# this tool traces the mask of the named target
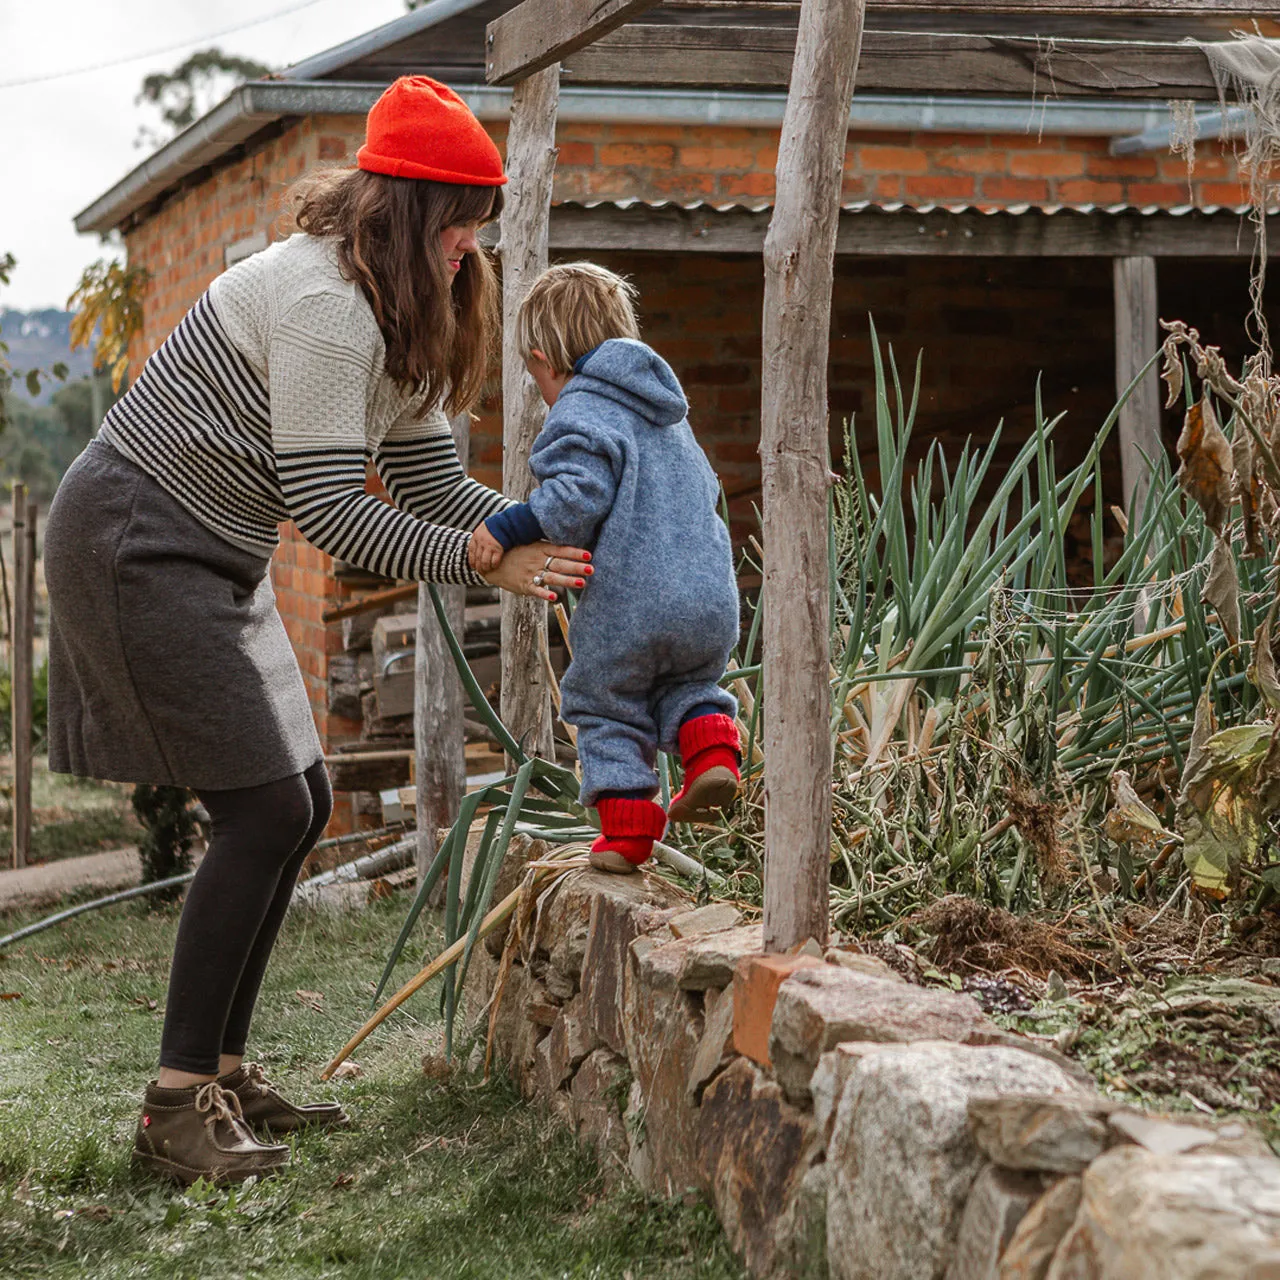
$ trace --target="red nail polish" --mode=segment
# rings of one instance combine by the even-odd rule
[[[590,562],[591,558],[591,554],[589,552],[585,552],[583,557],[585,562]]]
[[[588,576],[593,575],[594,571],[593,567],[589,566],[584,569],[584,573]]]
[[[583,588],[585,585],[585,581],[582,579],[575,579],[575,588]]]

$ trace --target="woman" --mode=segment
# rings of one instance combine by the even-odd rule
[[[395,81],[371,111],[357,169],[319,175],[295,193],[296,234],[220,275],[156,353],[66,476],[50,509],[44,547],[50,600],[50,766],[58,771],[123,781],[174,784],[194,788],[212,818],[212,841],[184,904],[175,947],[157,1079],[147,1087],[135,1144],[134,1161],[181,1182],[237,1179],[279,1168],[289,1151],[254,1136],[347,1122],[338,1105],[294,1106],[242,1059],[257,992],[303,860],[328,822],[332,799],[306,690],[274,603],[268,570],[279,523],[290,518],[312,543],[334,556],[391,577],[446,583],[483,583],[546,599],[590,573],[580,550],[541,544],[510,556],[484,578],[468,569],[470,530],[507,503],[502,496],[465,477],[445,417],[468,408],[479,392],[496,322],[496,285],[476,232],[501,211],[504,176],[498,151],[460,98],[426,76]],[[365,463],[372,458],[395,506],[365,493]]]

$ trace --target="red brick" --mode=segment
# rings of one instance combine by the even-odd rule
[[[928,170],[928,158],[923,151],[899,146],[864,146],[858,148],[858,167],[864,171],[876,173],[904,174],[911,173],[922,174]]]
[[[1063,177],[1083,174],[1085,170],[1085,159],[1083,155],[1068,152],[1040,151],[1015,152],[1009,159],[1009,173],[1016,177]]]
[[[321,160],[342,160],[347,158],[349,144],[346,138],[330,136],[323,136],[318,139],[317,150],[317,157]]]
[[[733,1046],[735,1051],[766,1067],[770,1066],[769,1039],[773,1014],[779,988],[784,980],[799,969],[824,963],[813,956],[760,955],[744,957],[739,963],[734,975],[732,991],[734,1020],[733,1025]]]
[[[943,176],[923,175],[904,178],[905,195],[908,200],[970,200],[975,194],[974,178],[966,176]]]
[[[720,146],[683,146],[678,153],[678,162],[681,167],[697,170],[721,171],[730,170],[738,171],[751,169],[755,165],[756,152],[749,146],[732,147]]]
[[[1187,184],[1147,182],[1136,182],[1128,184],[1128,198],[1133,204],[1141,206],[1153,205],[1174,206],[1187,204],[1191,196]]]
[[[975,150],[963,152],[949,153],[933,157],[934,166],[940,170],[980,174],[985,173],[1002,174],[1007,171],[1009,160],[1007,154],[1000,150]]]
[[[1127,202],[1127,192],[1125,184],[1112,181],[1094,181],[1086,179],[1064,181],[1058,185],[1057,194],[1062,201],[1072,203],[1114,204]]]
[[[596,161],[596,148],[594,144],[589,142],[561,142],[558,147],[557,163],[559,167],[583,165],[593,165]]]
[[[1153,178],[1157,176],[1158,168],[1156,158],[1152,156],[1115,156],[1105,154],[1088,156],[1086,171],[1090,177],[1111,178]]]
[[[1210,183],[1202,186],[1199,193],[1200,198],[1199,203],[1210,205],[1223,205],[1234,206],[1248,202],[1248,190],[1246,184],[1224,183]]]
[[[599,150],[599,163],[604,166],[629,167],[670,167],[674,159],[674,147],[666,145],[621,144],[612,143],[602,145]]]
[[[739,177],[725,178],[720,181],[720,193],[729,197],[772,197],[775,192],[775,178],[773,173],[750,173]]]
[[[1003,203],[1048,202],[1049,193],[1045,183],[1026,179],[992,177],[982,179],[980,194],[983,199],[998,201]]]

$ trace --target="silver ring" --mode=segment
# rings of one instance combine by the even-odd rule
[[[534,586],[540,588],[545,586],[545,570],[535,574],[532,580]]]
[[[553,556],[548,556],[544,564],[543,569],[544,573],[551,570],[553,559]]]

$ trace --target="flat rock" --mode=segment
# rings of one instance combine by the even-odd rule
[[[1280,1251],[1280,1160],[1208,1154],[1159,1155],[1135,1146],[1120,1146],[1103,1155],[1083,1174],[1081,1206],[1047,1273],[1050,1280],[1240,1280]]]
[[[679,976],[679,985],[686,990],[704,990],[710,988],[724,988],[732,981],[737,964],[744,956],[763,953],[763,926],[759,923],[711,933],[697,934],[667,945],[683,948],[684,957]]]
[[[1113,1143],[1106,1118],[1118,1105],[1096,1096],[1057,1093],[1049,1095],[975,1097],[969,1104],[969,1124],[979,1148],[995,1163],[1008,1169],[1078,1174]]]
[[[1216,1124],[1209,1118],[1206,1123],[1170,1118],[1121,1108],[1109,1116],[1109,1128],[1117,1140],[1135,1144],[1156,1155],[1175,1155],[1191,1152],[1244,1156],[1269,1156],[1272,1150],[1261,1135],[1239,1122]]]
[[[828,1260],[834,1280],[940,1280],[951,1261],[965,1205],[972,1184],[986,1162],[969,1129],[968,1104],[974,1096],[1008,1093],[1072,1093],[1077,1086],[1054,1064],[1007,1047],[977,1047],[927,1041],[909,1045],[887,1045],[858,1059],[841,1094],[828,1145],[828,1160],[833,1169],[828,1206]]]
[[[607,1182],[616,1184],[626,1171],[628,1141],[623,1116],[631,1079],[630,1069],[625,1060],[606,1048],[598,1048],[588,1055],[573,1078],[569,1093],[571,1118],[576,1137],[595,1151]]]
[[[549,1044],[551,1089],[559,1089],[570,1079],[583,1061],[600,1043],[586,1016],[583,997],[580,992],[562,1010],[552,1026],[547,1040]]]
[[[704,1017],[704,1029],[692,1066],[688,1083],[689,1096],[696,1104],[701,1098],[703,1088],[732,1056],[732,1041],[734,1017],[732,991],[727,989],[724,995],[714,1001]]]
[[[850,1042],[838,1045],[832,1050],[821,1055],[810,1082],[810,1092],[819,1136],[824,1146],[829,1142],[840,1100],[847,1083],[864,1057],[888,1046],[863,1042]]]
[[[631,944],[639,937],[659,927],[676,910],[664,886],[647,890],[640,896],[621,896],[610,893],[596,894],[591,902],[581,977],[581,987],[588,1019],[597,1037],[617,1055],[626,1052],[623,1024],[623,987]],[[630,881],[636,877],[613,877]]]
[[[856,950],[838,947],[831,947],[826,950],[824,957],[826,963],[870,977],[879,978],[885,981],[905,983],[906,979],[882,960]]]
[[[644,1189],[663,1196],[677,1195],[698,1184],[696,1108],[688,1092],[688,1083],[704,1030],[696,996],[678,987],[678,977],[683,958],[682,943],[656,944],[641,935],[630,946],[624,985],[623,1020],[626,1055],[635,1079],[631,1104],[632,1170]]]
[[[794,1253],[791,1240],[782,1238],[781,1224],[820,1148],[811,1116],[788,1103],[777,1086],[753,1063],[740,1057],[708,1086],[698,1118],[698,1146],[704,1176],[729,1241],[755,1277],[777,1275],[779,1262]],[[793,1223],[791,1227],[810,1233],[811,1222]]]
[[[672,917],[668,923],[674,938],[684,938],[724,931],[735,927],[741,923],[741,912],[729,903],[710,903],[690,911],[680,912]]]
[[[1062,1177],[1040,1197],[1018,1224],[1000,1261],[997,1280],[1044,1280],[1055,1253],[1074,1221],[1080,1204],[1082,1180],[1080,1176]]]
[[[780,986],[771,1024],[769,1053],[773,1068],[788,1097],[800,1103],[808,1100],[810,1079],[820,1056],[839,1043],[849,1041],[894,1042],[945,1040],[961,1042],[990,1027],[979,1006],[971,997],[873,978],[825,963],[796,971]]]
[[[964,1209],[954,1255],[946,1273],[946,1280],[998,1280],[1000,1259],[1021,1220],[1041,1195],[1044,1186],[1039,1175],[987,1165],[975,1180]]]

